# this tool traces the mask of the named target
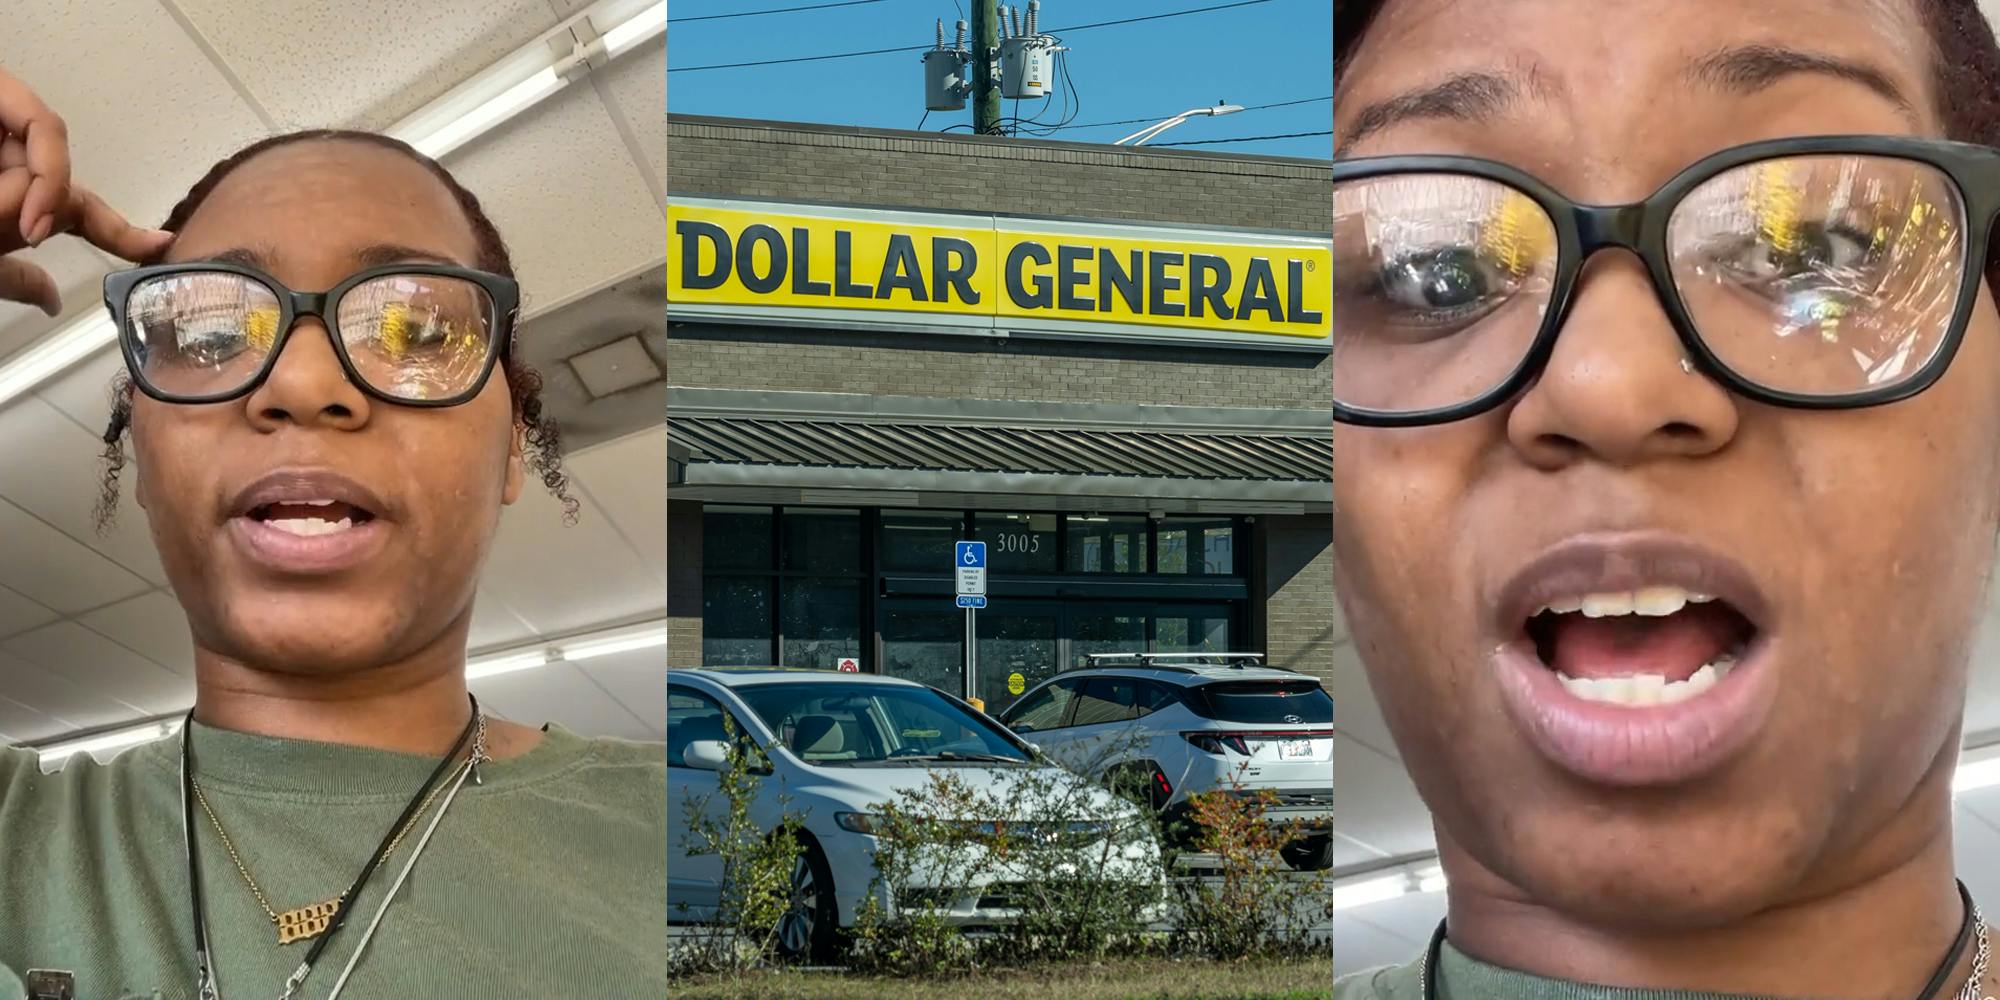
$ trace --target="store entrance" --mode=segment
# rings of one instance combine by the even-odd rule
[[[1236,602],[1115,603],[1094,601],[1046,602],[1001,600],[978,614],[977,696],[983,699],[989,714],[1004,710],[1022,692],[1059,671],[1083,665],[1091,653],[1140,652],[1229,651],[1238,634],[1239,609]],[[882,602],[879,663],[883,674],[915,680],[957,694],[963,692],[965,613],[935,599],[894,598]]]

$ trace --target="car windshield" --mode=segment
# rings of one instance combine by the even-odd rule
[[[1295,681],[1234,681],[1210,683],[1191,689],[1187,701],[1191,709],[1207,718],[1234,723],[1257,724],[1330,724],[1333,720],[1333,701],[1317,682],[1302,679]]]
[[[901,762],[1011,764],[1032,763],[1031,754],[989,723],[924,687],[862,683],[778,683],[740,686],[736,692],[794,754],[807,763],[820,766],[876,766]]]

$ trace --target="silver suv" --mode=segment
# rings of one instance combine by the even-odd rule
[[[1277,805],[1265,814],[1271,822],[1302,821],[1307,833],[1282,849],[1285,862],[1297,870],[1324,870],[1331,866],[1333,702],[1313,676],[1264,666],[1261,654],[1174,654],[1132,653],[1091,655],[1086,667],[1058,674],[1027,692],[999,716],[1001,722],[1066,766],[1104,781],[1144,781],[1171,828],[1184,825],[1188,797],[1197,792],[1236,788],[1251,794],[1266,788],[1277,794]]]

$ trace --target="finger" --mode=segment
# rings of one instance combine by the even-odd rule
[[[52,277],[43,268],[16,257],[0,257],[0,300],[9,300],[37,306],[51,317],[59,315],[61,309],[60,294]]]
[[[7,134],[4,138],[0,138],[0,169],[12,169],[26,166],[26,146],[19,138]]]
[[[30,172],[24,167],[0,169],[0,219],[16,216],[26,191],[32,180]],[[16,232],[0,231],[0,254],[14,251],[26,245],[26,241]]]
[[[71,172],[67,143],[66,124],[24,83],[0,69],[0,128],[24,142],[28,165],[35,176],[21,214],[22,236],[35,243],[35,233],[45,228],[52,230],[55,213],[64,205]]]
[[[135,226],[94,192],[77,185],[70,188],[70,205],[67,213],[70,230],[101,249],[130,261],[147,261],[161,253],[173,241],[173,234],[162,230],[144,229]]]

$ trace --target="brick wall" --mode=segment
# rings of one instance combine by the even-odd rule
[[[1329,686],[1334,676],[1336,648],[1346,639],[1335,602],[1330,518],[1326,515],[1261,517],[1261,546],[1257,556],[1262,565],[1265,640],[1268,662],[1276,666],[1312,673]]]

